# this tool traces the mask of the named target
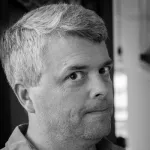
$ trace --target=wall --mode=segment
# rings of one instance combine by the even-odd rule
[[[150,116],[149,118],[150,111],[149,106],[150,108],[150,73],[149,69],[145,69],[144,65],[140,61],[139,57],[140,53],[145,51],[149,46],[150,40],[149,36],[150,32],[149,22],[150,24],[150,11],[149,13],[150,4],[149,0],[114,0],[114,19],[115,39],[114,41],[115,45],[115,49],[114,53],[116,53],[117,46],[121,45],[123,50],[124,67],[127,74],[128,80],[128,132],[129,136],[128,147],[131,150],[150,150]]]

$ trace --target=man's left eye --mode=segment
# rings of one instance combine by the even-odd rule
[[[99,70],[99,73],[103,75],[108,74],[109,74],[112,68],[111,66],[106,66],[102,68]]]

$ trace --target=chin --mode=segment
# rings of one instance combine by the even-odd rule
[[[84,133],[84,138],[90,140],[99,140],[106,136],[110,133],[111,129],[111,121],[107,121],[109,122],[105,122],[101,124],[102,123],[94,123],[91,125],[87,125]]]

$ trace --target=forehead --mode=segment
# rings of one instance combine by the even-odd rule
[[[75,64],[88,65],[99,65],[104,62],[110,60],[106,46],[105,42],[98,43],[94,43],[88,40],[76,37],[71,37],[71,36],[69,37],[62,38],[54,37],[54,38],[49,40],[47,46],[48,52],[46,58],[48,63],[48,67],[50,67],[60,69],[63,67]]]

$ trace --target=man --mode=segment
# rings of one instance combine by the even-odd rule
[[[111,127],[111,117],[113,110],[113,104],[112,83],[110,77],[110,71],[112,67],[111,59],[108,54],[105,42],[107,38],[107,30],[101,18],[92,11],[86,9],[81,6],[68,4],[56,4],[41,7],[28,13],[13,26],[7,30],[1,40],[1,58],[7,78],[19,101],[28,113],[29,123],[25,125],[21,125],[15,129],[8,141],[4,150],[8,149],[15,150],[29,150],[33,149],[40,150],[110,150],[119,150],[123,149],[114,145],[106,139],[104,137],[109,134]]]

